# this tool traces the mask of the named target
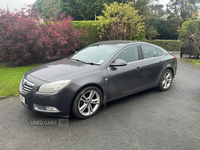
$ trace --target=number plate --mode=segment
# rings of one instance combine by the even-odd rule
[[[21,94],[20,97],[21,102],[25,104],[25,99]]]

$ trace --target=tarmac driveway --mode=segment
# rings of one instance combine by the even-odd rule
[[[80,149],[87,150],[109,149],[130,150],[200,150],[200,68],[178,59],[178,71],[171,88],[165,92],[159,92],[156,88],[115,101],[107,104],[106,108],[101,109],[97,115],[87,120],[79,120],[73,117],[69,121],[65,119],[61,119],[44,116],[38,113],[33,112],[25,108],[20,102],[18,97],[16,97],[0,100],[0,149],[3,150],[12,149],[23,150],[32,149],[41,150],[45,149],[60,150],[76,150]]]

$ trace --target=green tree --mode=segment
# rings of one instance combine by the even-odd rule
[[[134,7],[136,10],[140,10],[138,12],[139,15],[144,15],[142,16],[148,17],[149,14],[152,13],[151,9],[156,5],[158,5],[154,3],[159,1],[157,0],[128,0],[128,2],[132,2],[134,3]]]
[[[75,20],[81,20],[83,19],[81,15],[80,15],[78,11],[79,9],[78,3],[77,0],[59,0],[58,5],[59,9],[61,9],[61,12],[66,14],[67,15],[71,15],[74,19]]]
[[[138,15],[138,10],[135,10],[134,6],[133,8],[133,3],[131,2],[123,4],[123,3],[117,4],[119,3],[115,2],[109,5],[105,4],[104,3],[105,9],[103,12],[104,16],[98,16],[101,26],[101,34],[100,38],[105,38],[111,40],[125,40],[133,38],[133,39],[138,40],[142,38],[143,37],[144,27],[144,17],[140,15]]]
[[[151,16],[158,16],[158,12],[160,15],[162,12],[162,6],[152,3],[159,0],[36,0],[35,5],[35,6],[39,11],[42,18],[47,19],[51,18],[54,14],[57,18],[63,13],[65,13],[67,17],[67,15],[71,15],[74,19],[75,20],[95,20],[95,12],[97,16],[103,15],[102,11],[104,8],[103,4],[105,3],[109,5],[115,2],[120,3],[124,3],[135,2],[132,4],[137,11],[138,9],[138,14],[141,15],[148,17]]]
[[[177,30],[178,30],[179,24],[177,23],[178,18],[173,18],[171,15],[168,20],[166,20],[159,18],[153,18],[155,17],[149,18],[147,20],[147,25],[146,25],[147,27],[152,26],[154,26],[156,29],[159,35],[156,37],[159,39],[177,39],[179,34]]]
[[[181,23],[180,17],[174,14],[172,14],[168,17],[167,24],[167,32],[169,36],[170,34],[171,39],[177,39],[179,34],[178,30],[180,29]]]
[[[153,4],[149,5],[148,11],[147,15],[148,13],[148,17],[153,17],[158,18],[162,17],[165,13],[166,12],[162,9],[165,7],[161,4]]]
[[[124,1],[122,0],[59,0],[59,8],[61,11],[62,12],[66,13],[66,15],[71,15],[74,19],[75,20],[95,20],[95,12],[97,16],[102,15],[103,15],[102,11],[104,8],[103,4],[106,3],[106,4],[110,4],[114,2],[126,2],[131,0]]]
[[[104,8],[103,4],[105,3],[105,0],[97,0],[99,1],[95,0],[77,0],[77,4],[79,9],[77,10],[80,15],[82,18],[82,20],[95,20],[95,14],[98,15],[102,15],[102,11]]]
[[[163,35],[165,36],[165,34],[167,31],[167,21],[163,19],[157,18],[151,17],[153,18],[149,18],[147,21],[147,24],[150,26],[154,26],[157,30],[157,32],[161,35],[159,37]]]
[[[48,19],[52,17],[52,16],[56,14],[57,11],[58,13],[58,0],[36,0],[35,4],[34,4],[36,8],[39,12],[41,17],[44,19]]]
[[[151,25],[152,26],[147,27],[146,31],[147,29],[146,34],[146,35],[148,39],[148,40],[152,40],[152,38],[154,38],[158,35],[159,35],[156,28],[155,27]]]
[[[170,0],[169,4],[168,5],[168,11],[171,13],[173,13],[178,16],[180,15],[180,18],[182,22],[186,22],[185,21],[193,19],[193,20],[197,18],[194,17],[199,15],[198,14],[197,12],[198,12],[200,0]]]

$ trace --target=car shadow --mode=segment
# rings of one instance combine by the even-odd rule
[[[152,88],[152,89],[147,90],[134,94],[121,98],[117,99],[107,103],[105,107],[103,105],[102,107],[96,115],[92,117],[92,118],[97,116],[98,118],[98,115],[103,113],[104,114],[109,111],[109,112],[113,110],[111,109],[115,109],[115,107],[117,107],[124,108],[122,107],[130,104],[128,103],[138,103],[138,102],[142,103],[143,101],[147,101],[149,100],[144,98],[147,97],[153,94],[158,94],[162,92],[160,91],[156,88]],[[81,120],[77,118],[76,118],[71,112],[70,119],[69,117],[71,123],[72,122],[76,122]],[[121,109],[117,110],[120,111],[120,110]]]
[[[110,114],[115,113],[116,110],[120,113],[121,110],[123,113],[123,108],[125,108],[134,103],[134,105],[145,103],[145,101],[148,101],[150,96],[155,95],[163,93],[156,88],[154,88],[144,91],[128,96],[118,99],[115,100],[107,103],[105,107],[102,106],[102,107],[98,113],[94,116],[88,119],[86,119],[82,120],[77,118],[71,113],[70,117],[68,118],[69,120],[70,126],[77,126],[77,124],[86,123],[91,122],[97,120],[101,120],[107,112],[108,113]],[[22,111],[23,114],[25,114],[25,117],[30,124],[31,121],[38,120],[52,120],[67,119],[65,118],[51,116],[49,116],[33,111],[29,110],[26,108],[25,107]],[[171,89],[172,88],[168,89],[171,90]]]

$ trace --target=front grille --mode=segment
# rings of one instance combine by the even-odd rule
[[[29,93],[33,88],[34,84],[29,81],[28,82],[25,78],[22,82],[22,84],[21,91],[25,94]]]

